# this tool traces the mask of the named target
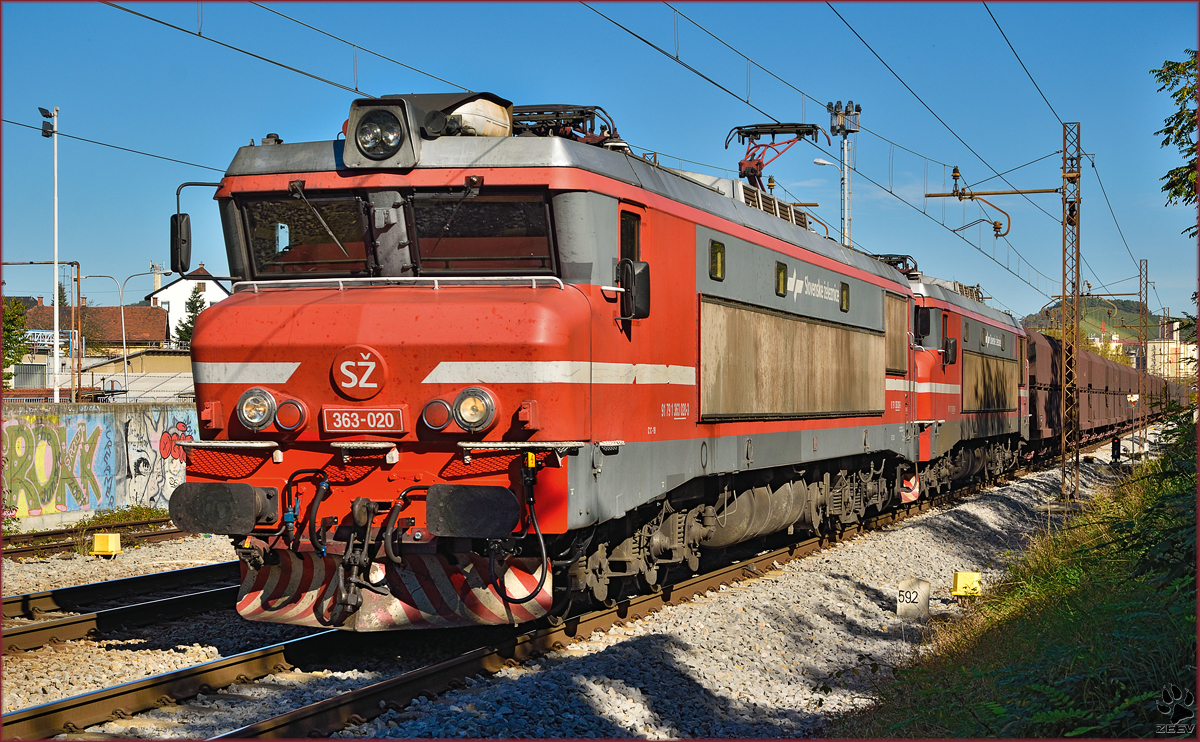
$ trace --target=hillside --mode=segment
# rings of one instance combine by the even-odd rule
[[[1140,319],[1138,302],[1125,300],[1106,301],[1092,298],[1083,300],[1084,312],[1081,321],[1081,332],[1087,337],[1117,334],[1121,340],[1137,341],[1137,326]],[[1034,314],[1028,315],[1022,319],[1023,326],[1033,329],[1052,328],[1053,322],[1044,315],[1049,312],[1057,321],[1060,306],[1057,301],[1040,315]],[[1163,315],[1153,314],[1148,315],[1148,339],[1156,339],[1158,335],[1158,327]]]

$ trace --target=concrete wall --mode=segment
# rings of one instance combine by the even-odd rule
[[[58,527],[83,518],[95,511],[138,505],[165,508],[171,493],[185,478],[185,455],[178,442],[198,438],[196,410],[191,403],[61,404],[4,404],[2,428],[3,481],[3,516],[19,518],[22,531]]]

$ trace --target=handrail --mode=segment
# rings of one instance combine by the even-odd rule
[[[298,284],[302,287],[319,285],[335,285],[339,291],[347,288],[366,287],[371,284],[413,284],[422,283],[431,284],[433,289],[437,290],[443,285],[501,282],[521,284],[528,282],[533,289],[540,280],[555,284],[563,291],[566,287],[560,278],[553,276],[495,276],[425,277],[380,277],[284,279],[264,281],[240,281],[233,284],[233,291],[252,290],[258,294],[260,287],[273,288]]]

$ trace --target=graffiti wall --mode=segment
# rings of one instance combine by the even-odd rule
[[[1,432],[3,464],[3,516],[29,519],[78,511],[102,510],[137,505],[165,508],[171,492],[185,480],[185,456],[179,441],[189,441],[197,436],[196,410],[193,404],[164,403],[87,405],[62,403],[58,404],[5,404]]]

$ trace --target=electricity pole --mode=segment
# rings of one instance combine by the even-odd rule
[[[1079,483],[1079,443],[1080,437],[1077,363],[1080,311],[1080,163],[1081,159],[1080,136],[1080,123],[1063,123],[1062,170],[1062,252],[1063,256],[1062,285],[1063,300],[1060,374],[1061,404],[1061,484],[1060,499],[1065,500],[1076,500]]]
[[[954,197],[960,200],[979,200],[1005,213],[979,196],[985,195],[1016,195],[1040,193],[1062,193],[1062,247],[1063,259],[1061,305],[1060,417],[1061,429],[1061,500],[1076,500],[1079,482],[1079,411],[1077,365],[1080,312],[1080,123],[1063,123],[1062,172],[1061,188],[975,192],[958,186],[959,171],[954,167],[954,187],[952,193],[924,194],[928,197]],[[1011,228],[1011,218],[1008,228],[1002,230],[1002,222],[996,221],[991,224],[997,237],[1003,237]]]

